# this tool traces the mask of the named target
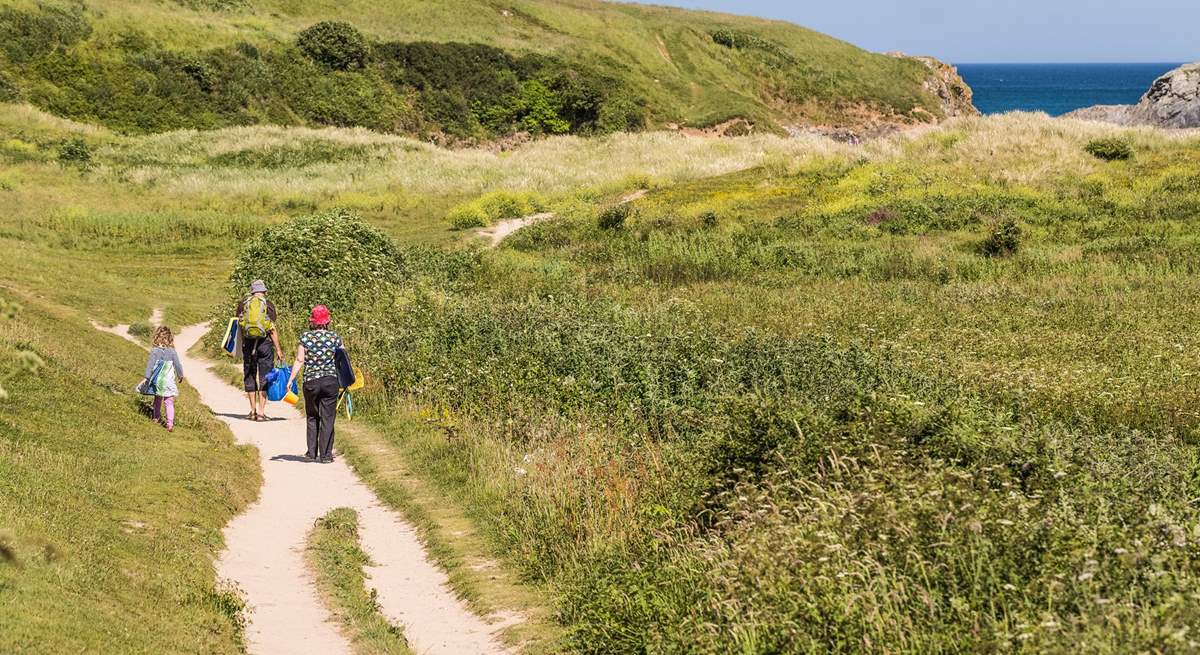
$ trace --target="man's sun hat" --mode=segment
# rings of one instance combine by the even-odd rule
[[[267,286],[263,280],[259,279],[260,280],[255,280],[251,283],[250,288],[250,293],[263,293],[267,292]]]
[[[328,325],[330,321],[330,313],[328,309],[325,305],[317,305],[312,309],[310,317],[310,323],[319,326]]]

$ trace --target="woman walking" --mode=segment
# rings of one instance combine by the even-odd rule
[[[312,308],[309,322],[310,330],[303,333],[300,337],[295,359],[288,382],[289,389],[303,368],[303,385],[307,422],[307,450],[304,456],[311,461],[333,462],[334,425],[340,388],[336,366],[336,351],[344,346],[341,337],[329,328],[330,312],[323,304]]]

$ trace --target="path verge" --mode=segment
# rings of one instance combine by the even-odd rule
[[[401,630],[390,623],[381,613],[376,594],[369,592],[364,567],[371,565],[371,561],[360,547],[358,515],[351,508],[336,508],[317,521],[309,535],[306,557],[316,575],[318,590],[332,610],[357,655],[413,655]]]

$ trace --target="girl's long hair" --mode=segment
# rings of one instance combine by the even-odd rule
[[[173,348],[173,334],[169,327],[165,326],[160,326],[155,329],[153,336],[152,343],[154,347]]]

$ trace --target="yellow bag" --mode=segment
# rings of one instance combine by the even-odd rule
[[[365,378],[361,370],[356,366],[352,366],[355,377],[355,382],[345,389],[348,391],[355,391],[365,387]]]
[[[285,396],[284,395],[283,401],[291,405],[296,405],[300,397],[294,392],[289,389]]]

